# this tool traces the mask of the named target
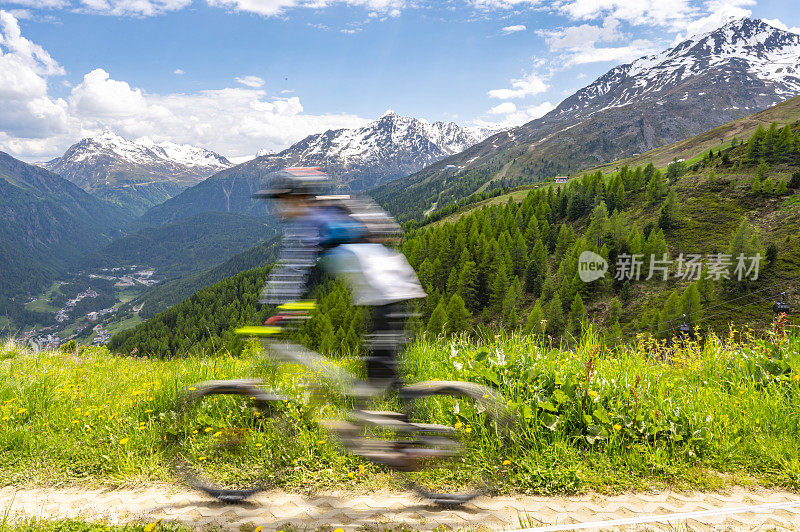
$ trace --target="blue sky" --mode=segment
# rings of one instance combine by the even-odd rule
[[[545,113],[561,100],[616,65],[670,46],[683,36],[713,29],[732,17],[753,16],[799,32],[800,18],[790,0],[559,0],[552,2],[531,0],[143,0],[0,0],[0,51],[0,95],[6,103],[0,109],[0,149],[30,161],[56,156],[73,142],[107,128],[129,138],[141,137],[200,145],[230,156],[245,156],[263,148],[278,150],[314,131],[359,125],[391,108],[398,113],[432,120],[452,120],[463,125],[517,125]]]

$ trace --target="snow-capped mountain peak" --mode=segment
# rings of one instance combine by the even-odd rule
[[[447,156],[463,151],[496,131],[464,128],[452,122],[431,122],[411,117],[402,116],[389,109],[375,120],[359,128],[332,130],[309,136],[277,154],[259,152],[256,162],[263,167],[308,166],[320,166],[352,188],[359,190],[417,171],[423,167]]]
[[[69,180],[89,192],[124,203],[134,202],[137,209],[149,206],[232,165],[228,159],[208,150],[187,144],[179,144],[167,141],[158,143],[147,137],[129,140],[107,129],[96,136],[85,138],[70,147],[61,157],[38,164]]]
[[[716,30],[686,38],[675,46],[662,52],[642,57],[630,63],[616,67],[560,104],[553,114],[575,113],[583,117],[607,109],[641,102],[645,99],[660,99],[692,78],[703,75],[710,76],[705,84],[710,94],[714,89],[713,79],[720,86],[738,77],[746,84],[754,82],[765,87],[757,93],[761,98],[748,109],[763,108],[800,93],[800,35],[774,27],[761,20],[740,17],[730,21]]]

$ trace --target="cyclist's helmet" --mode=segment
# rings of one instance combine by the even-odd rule
[[[263,199],[297,195],[310,196],[315,196],[323,193],[326,189],[329,181],[327,175],[318,168],[289,168],[271,173],[265,180],[267,183],[267,188],[254,194],[254,197]]]

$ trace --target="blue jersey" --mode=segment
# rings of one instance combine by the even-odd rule
[[[360,242],[366,235],[366,228],[342,209],[328,206],[310,208],[307,214],[289,221],[285,227],[279,259],[271,273],[269,281],[262,291],[259,301],[265,304],[278,304],[298,300],[308,289],[307,284],[310,271],[316,264],[321,253],[339,245]]]

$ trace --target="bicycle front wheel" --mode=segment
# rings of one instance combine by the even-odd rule
[[[409,459],[409,466],[404,473],[408,486],[421,496],[440,506],[460,506],[480,495],[492,493],[494,487],[494,462],[502,459],[504,446],[509,442],[511,418],[504,399],[498,392],[481,385],[462,382],[430,381],[404,387],[401,393],[407,405],[407,417],[412,429],[405,437],[404,447]]]
[[[281,451],[286,441],[286,428],[275,410],[282,399],[257,386],[257,381],[247,380],[206,381],[190,387],[179,397],[174,408],[168,417],[164,440],[166,454],[174,473],[186,484],[200,490],[224,502],[232,503],[242,501],[260,491],[275,485],[277,472],[282,460]]]

